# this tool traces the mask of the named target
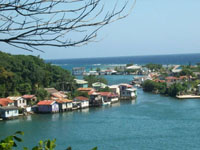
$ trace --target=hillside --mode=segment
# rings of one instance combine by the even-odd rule
[[[10,95],[36,94],[40,93],[40,94],[44,92],[43,88],[48,87],[54,87],[58,89],[59,90],[69,90],[73,89],[74,84],[73,81],[74,78],[69,71],[65,70],[60,67],[52,65],[48,63],[45,63],[41,58],[33,56],[15,55],[8,54],[6,53],[0,52],[0,97],[6,97]]]

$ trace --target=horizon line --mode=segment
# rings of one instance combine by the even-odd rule
[[[175,55],[189,55],[200,54],[200,53],[178,53],[174,54],[161,54],[147,55],[138,55],[132,56],[134,55],[130,56],[107,56],[103,57],[105,56],[101,57],[90,57],[76,58],[59,58],[53,59],[54,58],[47,59],[43,59],[46,60],[64,60],[68,59],[66,60],[81,59],[96,59],[107,58],[111,58],[126,57],[141,57],[156,56],[160,56]]]

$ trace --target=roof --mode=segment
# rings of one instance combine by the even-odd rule
[[[166,81],[164,80],[156,79],[152,81],[163,83]]]
[[[17,110],[19,109],[15,106],[8,106],[4,107],[0,107],[0,110]]]
[[[185,76],[180,76],[179,79],[187,79],[189,77]]]
[[[92,86],[95,87],[100,87],[105,88],[107,85],[103,83],[99,82],[95,82],[97,83],[93,83]]]
[[[75,96],[75,100],[86,101],[90,100],[86,97],[80,96],[76,97]]]
[[[176,77],[171,76],[164,78],[167,80],[173,80],[171,79],[175,80],[179,78]]]
[[[10,97],[6,97],[14,101],[20,100],[22,97],[18,96],[8,96]]]
[[[92,95],[94,91],[95,92],[96,91],[92,90],[88,92],[88,95]]]
[[[52,93],[53,93],[60,92],[54,88],[45,88],[46,91],[51,94]]]
[[[92,94],[89,95],[101,95],[99,93],[95,92],[92,93]]]
[[[94,90],[93,88],[80,88],[76,89],[79,91],[83,91],[88,92]]]
[[[62,99],[63,102],[70,103],[74,101],[72,100],[66,99]]]
[[[112,85],[110,86],[108,87],[110,88],[119,88],[119,85]]]
[[[101,96],[110,97],[114,97],[119,96],[117,94],[110,92],[98,92]]]
[[[125,84],[120,84],[120,86],[126,86],[128,88],[132,88],[133,86],[129,84],[127,84],[123,83]]]
[[[72,100],[64,99],[60,100],[56,100],[56,102],[61,103],[68,103],[72,102]]]
[[[88,84],[88,82],[84,80],[77,79],[73,79],[75,80],[77,84]]]
[[[8,98],[0,98],[0,105],[4,107],[7,106],[8,106],[9,103],[14,103],[14,101]]]
[[[34,95],[23,95],[22,98],[29,99],[34,98],[36,96]]]
[[[51,93],[52,96],[58,98],[62,98],[66,97],[66,95],[59,92],[55,92],[57,93]]]
[[[38,101],[37,105],[51,105],[55,103],[55,101],[51,100],[44,100],[39,102]]]
[[[130,88],[125,90],[133,92],[137,90],[136,88]]]

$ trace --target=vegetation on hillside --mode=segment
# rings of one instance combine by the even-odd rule
[[[0,52],[0,97],[5,97],[13,95],[34,94],[35,94],[40,97],[38,98],[43,98],[48,95],[47,94],[44,90],[43,88],[49,87],[53,87],[59,90],[73,90],[75,87],[74,78],[69,71],[65,70],[60,67],[52,65],[48,63],[45,63],[41,58],[33,56],[15,55],[8,54],[6,53]]]

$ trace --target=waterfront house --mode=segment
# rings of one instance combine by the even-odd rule
[[[14,105],[17,107],[22,107],[23,109],[26,105],[27,107],[27,100],[22,98],[22,97],[17,96],[19,97],[10,96],[8,97],[6,97],[14,101]]]
[[[6,106],[4,107],[0,107],[0,118],[7,119],[14,118],[18,117],[19,113],[18,108],[15,106]]]
[[[98,92],[102,97],[103,102],[109,102],[114,103],[119,101],[119,98],[117,94],[110,92]]]
[[[42,101],[41,101],[37,103],[38,107],[38,111],[41,113],[50,113],[59,112],[59,106],[57,102],[52,100],[44,100]]]
[[[120,95],[120,90],[119,85],[113,85],[109,86],[109,89],[114,93],[118,95]]]
[[[31,106],[37,102],[37,99],[35,95],[23,95],[22,97],[25,101],[26,99],[27,106]]]
[[[89,75],[93,75],[96,76],[100,74],[96,71],[91,70],[90,72],[89,70]]]
[[[92,92],[94,93],[90,94],[89,103],[89,105],[95,107],[102,106],[103,102],[102,100],[102,96],[98,93],[96,92]]]
[[[68,110],[72,110],[72,102],[74,101],[66,99],[61,99],[63,100],[56,100],[57,104],[58,102],[59,108],[59,112],[63,112]]]
[[[78,88],[88,88],[88,82],[84,80],[76,79],[75,80],[76,84]]]
[[[107,87],[107,85],[103,83],[99,82],[95,82],[97,83],[93,83],[92,86],[95,90],[97,90],[102,89]]]
[[[132,87],[134,86],[127,84],[121,84],[119,85],[120,91],[120,99],[133,99],[137,97],[137,89],[135,88]]]
[[[8,98],[0,98],[0,107],[13,106],[14,106],[14,101]]]
[[[79,96],[77,97],[75,97],[74,100],[76,102],[78,102],[78,105],[81,107],[79,108],[83,108],[81,109],[89,107],[89,99],[87,97]]]

